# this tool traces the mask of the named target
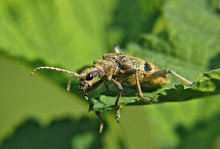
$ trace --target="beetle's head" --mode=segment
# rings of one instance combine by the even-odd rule
[[[78,89],[82,94],[86,96],[87,92],[92,86],[92,85],[96,79],[96,78],[100,76],[100,70],[96,69],[98,68],[92,67],[90,68],[88,68],[81,72],[80,74],[80,78],[79,82]]]

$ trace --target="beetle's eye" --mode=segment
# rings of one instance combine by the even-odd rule
[[[86,80],[88,80],[88,81],[93,79],[93,77],[94,77],[92,73],[90,73],[86,76]]]
[[[150,65],[151,64],[145,63],[144,66],[144,70],[147,71],[151,71],[152,69]]]
[[[87,75],[85,79],[85,80],[90,81],[91,80],[98,75],[98,71],[93,71],[88,74]]]

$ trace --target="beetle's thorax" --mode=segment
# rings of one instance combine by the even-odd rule
[[[116,74],[119,69],[119,65],[115,60],[115,59],[110,58],[106,58],[106,59],[95,61],[93,66],[97,68],[102,71],[102,73],[100,77],[103,78],[108,79],[109,76],[114,76],[112,75]]]
[[[80,82],[78,86],[78,89],[81,93],[86,94],[86,93],[90,88],[94,82],[96,77],[104,80],[111,78],[115,73],[116,75],[118,68],[118,64],[114,59],[110,58],[105,58],[102,60],[95,61],[92,67],[86,69],[80,73]]]

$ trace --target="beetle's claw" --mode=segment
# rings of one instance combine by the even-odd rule
[[[88,96],[84,95],[86,96],[84,96],[87,101],[89,100]]]
[[[118,110],[120,109],[116,110],[116,113],[115,116],[118,124],[120,121],[120,116],[121,118],[120,114],[120,110]]]
[[[146,103],[151,104],[155,103],[157,102],[152,99],[145,97],[143,97],[140,99]]]

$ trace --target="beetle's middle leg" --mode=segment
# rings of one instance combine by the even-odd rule
[[[152,103],[153,101],[153,100],[147,97],[144,97],[141,89],[140,83],[138,77],[137,71],[135,71],[135,77],[136,83],[138,94],[138,95],[140,98],[148,103]]]
[[[132,75],[135,75],[136,84],[138,93],[138,96],[143,100],[149,103],[153,102],[151,101],[153,100],[147,97],[144,97],[143,95],[139,81],[138,74],[137,75],[138,71],[135,69],[131,69],[129,70],[128,70],[122,74],[120,79],[122,79],[122,80]]]

